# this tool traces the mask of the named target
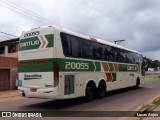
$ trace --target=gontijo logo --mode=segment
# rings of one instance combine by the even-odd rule
[[[54,37],[53,36],[55,35],[51,34],[48,34],[50,35],[41,35],[30,37],[25,38],[20,40],[19,49],[20,51],[27,50],[38,49],[42,48],[46,48],[53,47],[53,43]]]
[[[30,49],[45,48],[48,44],[48,42],[46,38],[42,35],[38,36],[35,37],[29,38],[23,41],[21,39],[20,44],[20,48],[22,49],[25,48],[23,49],[27,48],[25,49]]]
[[[39,43],[40,45],[39,40],[35,40],[37,41],[32,41],[21,43],[20,42],[20,47],[24,47],[29,46],[39,45]]]

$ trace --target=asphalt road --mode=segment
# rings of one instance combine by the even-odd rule
[[[146,83],[139,88],[137,89],[130,88],[126,89],[118,90],[107,93],[105,98],[101,99],[97,99],[93,101],[89,102],[84,102],[82,98],[69,100],[58,101],[43,99],[26,98],[13,100],[13,101],[0,102],[0,111],[78,111],[96,111],[96,112],[92,112],[91,114],[96,114],[97,110],[98,111],[132,111],[136,110],[137,107],[142,105],[147,101],[157,95],[160,94],[160,80],[156,79],[158,80],[147,80]]]

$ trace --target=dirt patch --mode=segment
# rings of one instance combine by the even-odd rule
[[[145,80],[149,80],[160,79],[158,74],[154,74],[152,75],[147,75],[145,76]]]
[[[2,102],[5,102],[17,100],[24,99],[24,97],[18,96],[13,96],[11,97],[5,98],[1,98],[0,100],[0,104]]]

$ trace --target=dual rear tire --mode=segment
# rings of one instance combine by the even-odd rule
[[[95,97],[95,88],[96,88],[94,84],[92,83],[88,83],[86,87],[85,94],[85,99],[86,101],[90,101],[94,99]]]
[[[85,94],[85,99],[86,101],[90,101],[94,99],[96,97],[100,99],[104,97],[105,97],[106,91],[106,86],[105,81],[104,83],[103,81],[99,83],[98,88],[96,88],[95,84],[93,82],[89,82],[86,87]]]
[[[101,99],[105,97],[106,93],[106,85],[104,81],[101,81],[98,86],[97,91],[97,95],[96,93],[97,97],[97,98]]]

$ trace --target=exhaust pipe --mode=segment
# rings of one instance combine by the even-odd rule
[[[25,93],[22,93],[22,96],[25,97]]]

